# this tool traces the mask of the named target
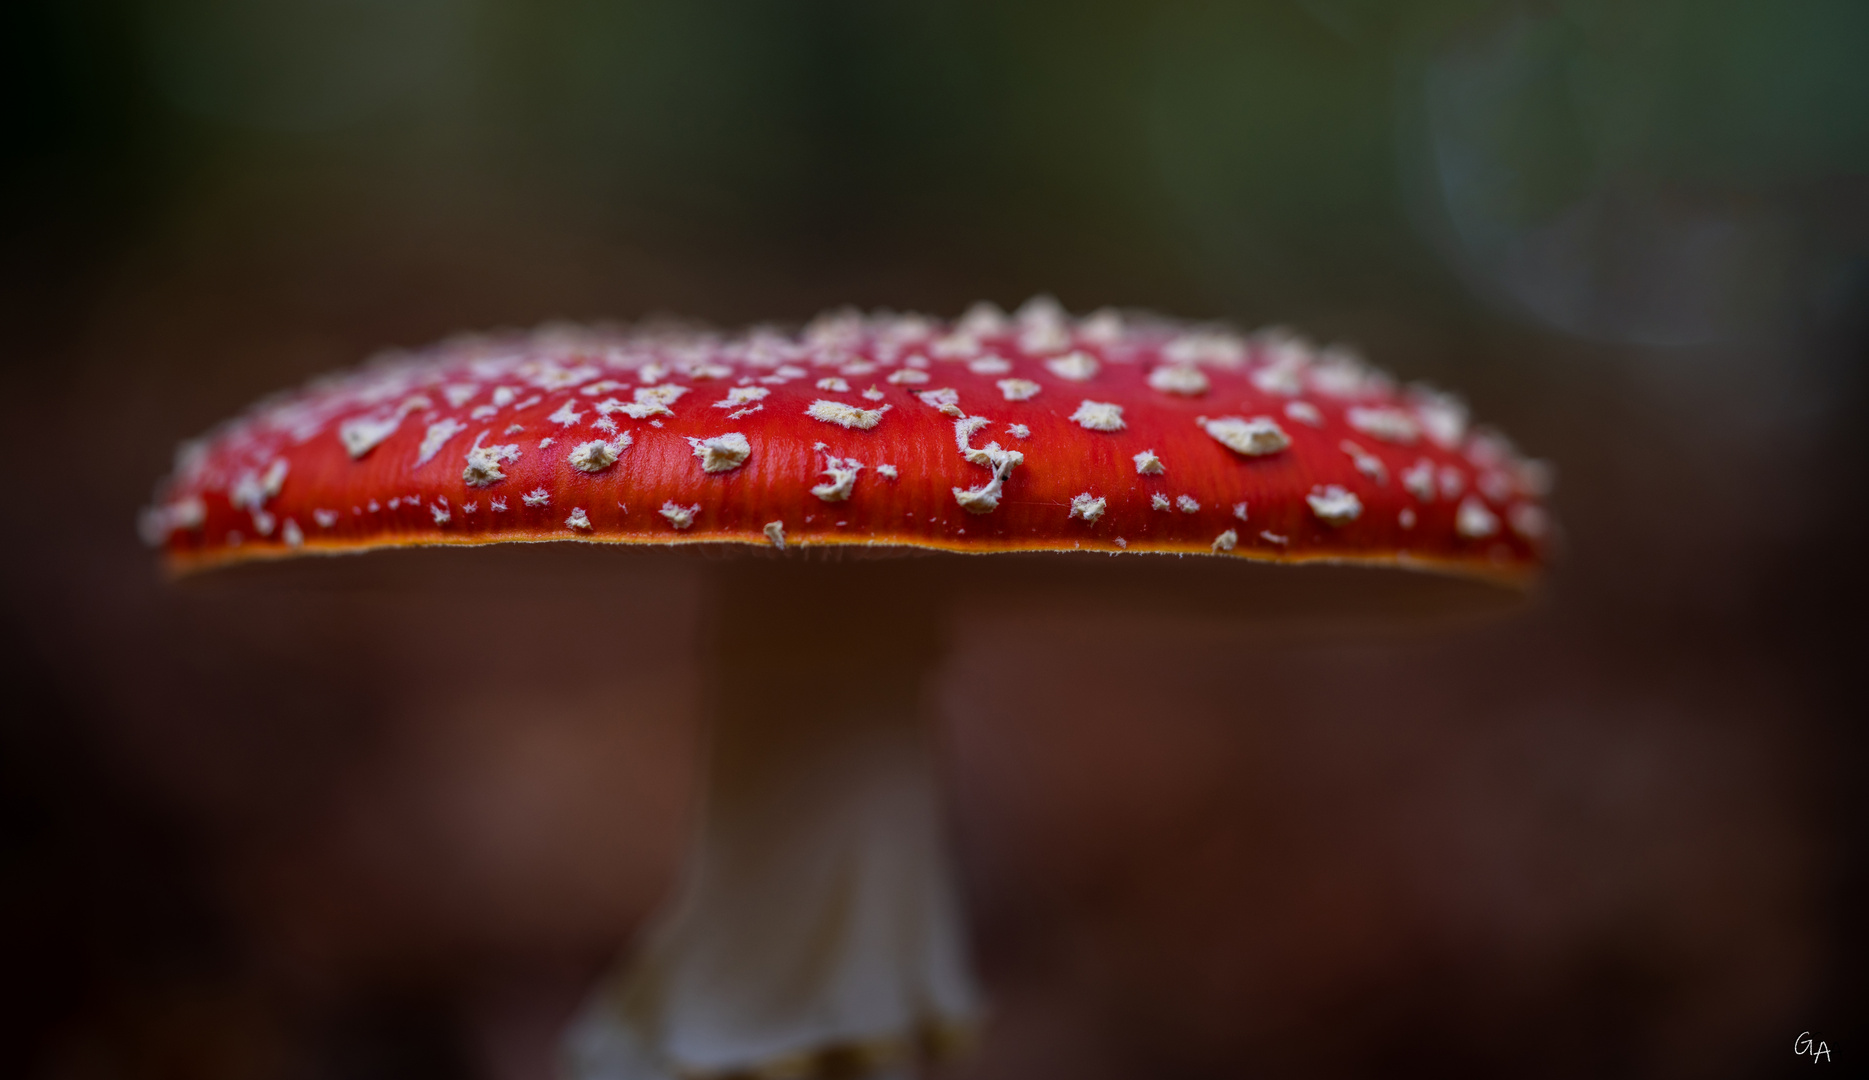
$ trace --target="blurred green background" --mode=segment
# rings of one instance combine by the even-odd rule
[[[608,3],[458,1],[201,3],[16,3],[6,14],[6,181],[13,242],[60,222],[89,224],[91,245],[230,235],[340,261],[355,229],[376,236],[381,260],[431,258],[469,286],[499,275],[492,258],[570,265],[604,283],[578,295],[512,299],[484,317],[628,316],[658,304],[717,319],[786,318],[833,303],[954,305],[1051,289],[1076,308],[1113,298],[1247,320],[1346,320],[1375,307],[1418,310],[1422,325],[1470,318],[1476,294],[1510,317],[1601,340],[1677,346],[1770,338],[1837,315],[1854,285],[1864,238],[1850,211],[1869,160],[1869,16],[1858,3],[1388,3],[1318,0],[1258,4]]]
[[[1452,386],[1558,471],[1567,551],[1535,616],[1401,654],[1463,691],[1416,707],[1419,739],[1354,728],[1369,769],[1297,794],[1318,812],[1299,825],[1218,799],[1240,782],[1199,765],[1231,754],[1289,785],[1346,759],[1298,702],[1304,673],[1346,685],[1335,720],[1384,704],[1397,655],[1365,647],[1288,665],[1216,654],[1261,686],[1286,680],[1287,712],[1247,723],[1220,706],[1235,684],[1200,680],[1175,720],[1145,698],[1111,697],[1057,772],[1010,777],[985,764],[1033,713],[954,706],[960,821],[985,965],[1004,1017],[971,1075],[1396,1075],[1776,1075],[1798,1031],[1860,1032],[1866,886],[1860,709],[1869,279],[1869,7],[1858,0],[1283,0],[1263,3],[466,0],[13,0],[0,13],[0,410],[11,444],[0,554],[7,709],[0,772],[5,1056],[26,1076],[544,1076],[556,1020],[656,894],[673,854],[688,744],[656,715],[684,715],[693,687],[621,720],[552,729],[638,764],[636,795],[525,815],[512,850],[567,843],[560,863],[470,878],[504,898],[442,918],[412,881],[428,873],[388,804],[345,800],[433,764],[450,722],[372,694],[395,681],[395,635],[346,639],[344,610],[176,590],[158,580],[130,525],[174,446],[262,394],[373,353],[470,328],[670,313],[725,324],[799,320],[841,303],[940,313],[1049,291],[1076,312],[1111,303],[1348,341],[1399,374]],[[1233,861],[1115,826],[1122,797],[1239,848]],[[1270,874],[1311,896],[1363,898],[1358,934],[1300,903],[1253,907]],[[1088,656],[987,628],[983,637],[1055,682]],[[570,842],[567,821],[640,812],[655,825]],[[1447,856],[1449,840],[1504,820],[1519,830]],[[1415,841],[1364,834],[1380,818],[1419,821]],[[650,585],[677,607],[693,586],[657,569]],[[991,657],[963,648],[954,670],[992,681]],[[1165,920],[1212,935],[1167,944],[1149,935]],[[1134,738],[1154,739],[1154,773],[1132,775]],[[649,649],[619,680],[687,654]],[[595,886],[574,868],[636,860]],[[574,768],[553,791],[604,789]],[[302,903],[306,877],[340,899]]]

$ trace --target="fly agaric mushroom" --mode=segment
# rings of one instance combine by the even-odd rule
[[[586,1078],[814,1074],[902,1068],[968,1031],[978,1010],[939,820],[933,759],[920,718],[923,681],[940,654],[940,614],[949,582],[975,576],[976,560],[814,560],[829,553],[1176,553],[1211,564],[1328,562],[1397,565],[1504,583],[1528,582],[1545,559],[1547,473],[1495,432],[1472,428],[1458,399],[1422,386],[1401,387],[1345,350],[1107,311],[1076,320],[1042,297],[1009,316],[982,304],[951,325],[912,315],[825,314],[799,333],[568,329],[460,338],[415,355],[397,355],[269,401],[185,447],[141,528],[178,572],[242,561],[407,546],[543,541],[706,546],[747,553],[718,567],[709,792],[683,882],[628,964],[592,1000],[567,1040],[571,1072]]]

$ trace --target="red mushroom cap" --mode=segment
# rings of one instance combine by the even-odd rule
[[[1422,386],[1402,388],[1352,355],[1271,332],[1246,339],[1224,329],[1102,312],[1077,320],[1042,298],[1010,317],[982,304],[951,325],[912,315],[825,314],[796,335],[760,328],[737,336],[687,329],[593,330],[555,327],[528,334],[465,337],[361,367],[264,403],[184,447],[142,529],[179,570],[247,559],[397,546],[559,540],[638,544],[875,545],[963,552],[1074,551],[1201,553],[1260,560],[1400,563],[1522,580],[1543,562],[1548,474],[1495,433],[1471,429],[1460,401]]]

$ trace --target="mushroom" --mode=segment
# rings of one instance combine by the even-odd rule
[[[368,365],[266,402],[182,449],[141,529],[178,573],[243,561],[405,546],[544,541],[681,546],[736,554],[714,566],[709,776],[699,829],[678,890],[622,968],[594,995],[566,1038],[569,1072],[582,1077],[799,1076],[895,1069],[964,1042],[980,1014],[941,818],[923,690],[942,653],[943,610],[966,588],[1011,591],[1036,583],[1158,602],[1168,595],[1225,613],[1262,600],[1241,594],[1247,563],[1335,563],[1437,570],[1440,578],[1523,586],[1546,557],[1548,472],[1491,430],[1473,429],[1459,400],[1422,386],[1402,388],[1345,350],[1105,311],[1077,320],[1041,298],[1011,317],[983,304],[952,324],[910,315],[825,314],[797,333],[563,329],[459,339]],[[1161,560],[1091,560],[1090,554],[1199,556],[1200,587],[1163,582]],[[1002,555],[996,560],[867,558],[917,552]]]

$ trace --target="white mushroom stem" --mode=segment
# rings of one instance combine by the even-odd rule
[[[634,954],[593,997],[566,1036],[566,1074],[575,1080],[662,1080],[738,1076],[908,1076],[967,1036],[978,1010],[945,837],[924,695],[925,677],[939,654],[938,620],[918,589],[901,587],[910,568],[878,563],[819,565],[758,562],[720,574],[708,789],[699,834],[676,895],[642,938]]]

